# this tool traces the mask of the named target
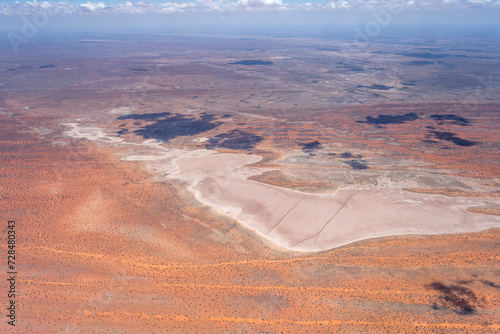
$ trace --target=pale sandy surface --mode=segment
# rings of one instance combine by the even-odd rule
[[[385,182],[383,186],[355,186],[343,187],[330,194],[311,194],[252,181],[246,177],[259,174],[265,169],[247,166],[260,160],[260,156],[240,154],[222,154],[209,150],[192,151],[167,148],[152,139],[141,144],[127,142],[122,139],[108,135],[103,130],[93,127],[85,127],[72,123],[66,135],[75,138],[83,138],[107,144],[119,145],[125,147],[123,161],[142,161],[160,178],[173,178],[188,181],[190,190],[198,200],[210,206],[221,214],[230,216],[281,246],[292,250],[317,251],[329,249],[363,239],[393,235],[473,232],[500,226],[500,217],[467,212],[467,208],[486,204],[483,200],[470,198],[453,198],[440,195],[421,194],[404,191],[398,183]]]
[[[192,189],[199,200],[216,208],[222,213],[230,214],[240,221],[279,244],[290,249],[313,251],[324,250],[359,240],[390,235],[417,234],[430,234],[471,232],[500,226],[500,217],[470,213],[465,210],[469,207],[482,205],[482,201],[465,198],[452,198],[441,195],[436,195],[409,193],[399,188],[381,188],[370,186],[342,188],[331,194],[308,194],[244,179],[255,170],[243,165],[255,162],[256,156],[236,154],[216,154],[211,156],[182,158],[175,162],[180,168],[179,176],[193,181]]]

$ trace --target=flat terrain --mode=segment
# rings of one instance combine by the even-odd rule
[[[40,38],[28,45],[30,53],[7,56],[0,66],[0,168],[2,176],[0,218],[17,220],[19,264],[18,329],[24,333],[177,333],[181,332],[388,333],[495,333],[500,329],[499,232],[500,185],[499,52],[490,36],[437,40],[413,38],[383,40],[366,50],[355,43],[339,39],[229,38],[173,36],[125,37],[99,34],[67,37],[64,41]],[[8,290],[4,279],[0,289]]]
[[[146,162],[159,178],[183,180],[189,184],[188,188],[200,202],[207,204],[222,214],[231,216],[277,244],[291,250],[322,251],[360,240],[383,236],[413,234],[434,234],[458,232],[472,232],[500,226],[500,217],[480,214],[467,209],[483,207],[490,202],[500,205],[500,193],[482,192],[483,196],[476,196],[474,192],[462,192],[458,198],[447,197],[448,192],[434,193],[416,188],[410,193],[401,185],[425,185],[437,177],[432,173],[418,173],[410,179],[395,181],[383,174],[377,176],[376,184],[345,186],[325,194],[312,194],[255,181],[247,178],[262,174],[263,169],[247,166],[262,161],[260,156],[245,154],[223,154],[210,150],[193,150],[165,149],[159,142],[149,140],[142,144],[128,143],[120,138],[110,137],[98,128],[82,127],[70,123],[72,129],[64,133],[72,138],[85,138],[101,143],[114,143],[129,150],[123,160]],[[454,178],[449,178],[447,182],[454,182],[467,189],[474,189]],[[310,172],[315,170],[315,165],[307,167]],[[335,174],[335,169],[327,169],[330,173]],[[295,158],[288,163],[294,165]]]

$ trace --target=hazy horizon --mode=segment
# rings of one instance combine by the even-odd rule
[[[123,31],[127,32],[140,31],[154,32],[189,31],[203,32],[209,30],[229,33],[233,30],[264,31],[268,29],[300,31],[311,31],[334,30],[342,27],[347,30],[356,26],[365,31],[371,32],[371,38],[393,28],[397,25],[414,25],[423,30],[446,26],[466,30],[478,25],[487,30],[488,26],[497,27],[500,14],[500,1],[455,1],[451,0],[439,1],[390,1],[380,0],[367,2],[359,1],[344,1],[308,2],[273,0],[214,1],[210,0],[162,2],[156,1],[121,2],[117,1],[81,1],[59,2],[49,1],[39,2],[35,1],[19,2],[0,0],[0,32],[19,32],[27,24],[33,24],[41,31],[53,32],[66,31],[95,31],[102,30],[110,32]]]

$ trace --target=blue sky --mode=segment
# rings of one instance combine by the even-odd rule
[[[62,18],[67,17],[98,21],[105,21],[105,18],[111,17],[116,20],[131,16],[136,17],[132,21],[146,23],[149,16],[166,17],[193,15],[209,17],[224,16],[227,23],[230,17],[243,17],[249,22],[254,21],[254,23],[279,21],[290,26],[307,22],[314,25],[322,22],[333,23],[351,23],[357,21],[365,23],[389,12],[392,22],[431,24],[452,22],[457,25],[478,24],[498,24],[500,13],[500,0],[145,0],[141,1],[103,0],[63,0],[59,1],[49,0],[16,1],[8,0],[0,0],[0,27],[15,24],[19,25],[19,19],[14,20],[15,17],[29,17],[35,15]],[[71,25],[69,18],[66,24]],[[52,23],[58,19],[51,19]]]
[[[386,34],[403,31],[422,34],[450,31],[468,34],[500,35],[500,0],[283,0],[155,0],[133,1],[107,0],[21,1],[0,0],[0,43],[9,43],[19,50],[36,35],[69,32],[86,33],[90,32],[107,33],[112,32],[127,33],[154,32],[206,34],[269,34],[328,37],[332,34],[340,34],[363,40],[370,39],[374,28],[381,30],[374,35],[382,37]]]
[[[148,0],[147,2],[155,4],[159,4],[168,2],[183,3],[196,2],[196,0],[191,1],[189,0],[177,0],[179,1],[171,0]],[[323,0],[312,0],[308,1],[298,0],[287,0],[283,3],[303,3],[308,2],[316,4],[323,4],[327,2]],[[64,2],[72,4],[80,4],[85,3],[90,1],[86,0],[60,0],[62,1],[46,0],[50,3],[60,2]],[[93,0],[92,2],[103,2],[108,5],[115,5],[126,1],[120,0]],[[28,1],[24,0],[0,0],[0,4],[11,4],[17,2],[23,3]],[[38,0],[39,3],[43,2],[43,0]],[[135,3],[140,1],[129,1]]]
[[[11,9],[22,8],[29,8],[33,9],[40,8],[58,7],[63,8],[86,8],[88,9],[112,11],[112,9],[118,7],[125,8],[124,4],[128,3],[128,7],[132,8],[159,7],[167,7],[171,4],[185,5],[190,4],[196,7],[211,8],[217,10],[222,8],[226,10],[237,8],[250,8],[253,10],[265,8],[284,9],[292,9],[297,7],[310,10],[311,8],[333,10],[333,9],[354,10],[372,10],[379,7],[389,8],[390,7],[401,7],[424,10],[442,10],[459,9],[492,8],[496,9],[500,8],[500,0],[149,0],[137,1],[131,0],[127,1],[121,0],[34,0],[30,1],[22,0],[15,1],[11,0],[0,0],[0,14],[2,14],[1,8],[4,7],[3,14],[8,13],[5,9],[6,6]]]

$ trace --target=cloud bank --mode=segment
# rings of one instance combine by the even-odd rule
[[[127,1],[116,4],[108,4],[103,1],[95,2],[89,1],[78,4],[64,2],[34,1],[16,2],[0,5],[0,15],[8,16],[42,14],[53,15],[75,15],[118,14],[165,14],[189,12],[201,13],[206,12],[217,12],[302,11],[338,11],[343,10],[368,11],[380,8],[387,8],[440,11],[439,10],[476,8],[500,8],[500,0],[386,0],[330,0],[321,4],[308,2],[289,4],[282,0],[196,0],[189,2],[178,3],[176,2],[150,3],[146,1],[139,1],[134,3]]]

